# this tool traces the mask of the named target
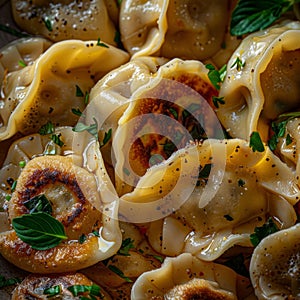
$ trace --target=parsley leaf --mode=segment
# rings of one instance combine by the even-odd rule
[[[264,145],[258,132],[252,132],[251,136],[250,137],[250,141],[249,145],[252,149],[254,153],[256,151],[260,152],[264,152],[264,149],[265,151]]]
[[[132,281],[129,277],[125,276],[123,272],[117,267],[114,265],[109,265],[108,268],[113,272],[119,276],[127,282],[132,282]]]
[[[42,18],[43,21],[45,25],[48,30],[49,31],[51,32],[53,30],[52,25],[52,23],[50,19],[46,16]]]
[[[86,131],[90,133],[92,135],[97,139],[98,139],[98,124],[95,118],[94,119],[94,123],[90,125],[85,125],[84,123],[78,122],[72,130],[75,132],[81,132]]]
[[[106,144],[108,143],[111,138],[112,132],[112,128],[111,128],[107,131],[109,132],[105,132],[103,140],[100,145],[100,147],[102,147]]]
[[[230,26],[230,31],[231,35],[235,35],[239,36],[259,30],[265,29],[278,19],[282,16],[281,15],[290,9],[294,3],[299,2],[299,0],[269,0],[265,1],[249,0],[240,0],[234,10],[232,14]]]
[[[277,227],[272,218],[269,218],[266,223],[262,226],[260,227],[256,227],[254,231],[255,232],[250,235],[250,240],[254,247],[255,247],[259,244],[261,240],[269,235],[278,231],[279,231],[278,227]]]
[[[7,278],[2,275],[0,275],[0,288],[1,288],[9,286],[14,285],[21,282],[21,279],[17,278]]]
[[[101,41],[100,37],[99,39],[98,37],[97,44],[95,45],[107,48],[109,48],[109,46],[102,42]]]
[[[50,202],[44,194],[40,194],[40,195],[35,196],[26,201],[23,202],[23,205],[28,209],[30,214],[36,212],[43,212],[51,215],[52,213],[52,207]]]
[[[54,132],[54,126],[52,122],[50,121],[49,121],[40,128],[39,133],[41,135],[53,134]]]
[[[230,68],[232,68],[236,67],[237,71],[241,71],[241,69],[245,66],[246,62],[243,62],[238,56],[235,61],[231,66]]]
[[[60,285],[58,285],[44,289],[43,293],[44,295],[48,295],[48,297],[51,297],[56,296],[60,294],[62,290]]]
[[[101,293],[101,287],[95,284],[91,284],[93,285],[73,285],[68,287],[68,290],[72,293],[74,297],[80,296],[80,295],[88,293],[89,296],[100,296],[100,298],[103,298],[103,296]],[[93,299],[92,297],[90,298],[86,298],[89,299]]]
[[[226,71],[227,65],[223,65],[219,71],[215,69],[215,67],[211,64],[207,64],[205,67],[209,70],[208,75],[209,78],[214,87],[218,90],[220,89],[220,83],[222,83],[223,82],[226,75]]]
[[[213,103],[216,108],[219,108],[219,104],[225,104],[224,97],[219,97],[213,96],[212,99]]]
[[[125,256],[130,256],[129,252],[130,250],[130,249],[134,248],[134,243],[133,245],[134,241],[130,238],[126,238],[126,239],[122,241],[122,243],[121,247],[118,252],[118,254]]]

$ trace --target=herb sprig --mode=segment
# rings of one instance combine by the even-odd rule
[[[293,5],[300,2],[300,0],[269,0],[265,1],[249,0],[240,0],[234,10],[232,16],[230,26],[230,31],[231,35],[239,36],[256,31],[265,29],[277,20],[286,12],[291,9]]]

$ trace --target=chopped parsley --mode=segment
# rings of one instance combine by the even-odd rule
[[[126,239],[122,241],[122,243],[121,247],[118,252],[119,255],[128,256],[130,256],[129,251],[134,248],[134,240],[133,240],[130,238],[126,238]]]
[[[111,128],[107,131],[109,132],[105,132],[103,140],[100,145],[100,147],[102,147],[106,144],[108,143],[111,138],[112,134],[112,130]]]
[[[250,137],[250,141],[249,145],[251,149],[252,147],[253,152],[257,151],[260,152],[264,152],[265,150],[265,148],[260,136],[258,132],[252,132],[251,136]]]
[[[26,201],[23,202],[23,205],[28,209],[30,214],[36,212],[43,212],[51,215],[52,213],[52,206],[50,202],[44,194],[40,194],[40,195],[35,196]]]
[[[250,235],[250,240],[253,246],[256,247],[261,241],[262,240],[269,235],[279,231],[279,229],[271,217],[270,217],[264,225],[260,227],[256,227],[254,231],[255,232]]]
[[[0,288],[2,288],[13,285],[17,284],[21,282],[21,279],[17,278],[6,278],[5,276],[1,275],[0,276]]]
[[[224,81],[226,74],[227,65],[226,64],[222,66],[220,70],[218,70],[211,64],[207,64],[205,67],[209,70],[208,75],[209,78],[213,86],[218,90],[220,89],[220,84]]]
[[[62,290],[61,286],[59,285],[58,285],[44,289],[43,293],[44,295],[48,295],[48,297],[53,297],[58,295],[61,294]]]
[[[117,267],[114,265],[108,265],[109,270],[110,270],[116,274],[127,282],[132,282],[132,281],[129,277],[125,276],[123,272]]]
[[[22,67],[26,67],[27,65],[23,60],[19,60],[18,63],[19,66]]]
[[[75,132],[81,132],[86,131],[88,132],[97,139],[98,139],[98,124],[96,119],[94,117],[93,119],[95,123],[88,125],[83,124],[85,123],[78,122],[72,130]]]
[[[99,296],[102,300],[104,297],[104,296],[101,292],[101,288],[97,284],[93,284],[91,285],[73,285],[68,287],[68,289],[72,294],[75,297],[80,297],[80,299],[95,299],[95,296]]]
[[[72,112],[73,114],[78,116],[82,116],[82,111],[81,113],[80,109],[76,108],[78,109],[72,108]]]
[[[87,91],[84,93],[78,85],[74,86],[76,87],[76,97],[84,97],[84,104],[87,105],[89,101],[89,92]],[[74,114],[73,110],[72,111]]]
[[[42,18],[43,21],[46,27],[50,32],[53,31],[52,23],[50,19],[46,16]]]
[[[224,97],[219,97],[213,96],[212,99],[213,103],[216,108],[219,108],[219,104],[223,104],[221,105],[225,104]]]
[[[50,135],[50,139],[57,145],[61,147],[64,145],[63,141],[60,139],[61,135],[62,134],[55,134],[55,129],[54,124],[50,121],[49,121],[40,128],[39,133],[41,135]],[[46,154],[54,154],[52,153],[46,152],[48,153]],[[54,152],[56,152],[55,150]]]
[[[101,41],[100,37],[99,39],[98,37],[97,44],[95,45],[107,48],[109,48],[109,46],[102,42]]]
[[[241,71],[244,67],[246,63],[247,62],[243,62],[238,56],[235,61],[231,66],[231,68],[232,68],[236,67],[237,71]]]

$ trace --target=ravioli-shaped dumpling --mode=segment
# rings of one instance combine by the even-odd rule
[[[106,172],[99,148],[99,144],[89,138],[88,133],[80,133],[73,145],[74,152],[82,154],[82,160],[73,160],[73,156],[47,155],[34,157],[26,164],[17,180],[16,188],[8,205],[8,212],[10,221],[17,217],[32,213],[32,209],[37,197],[45,197],[49,202],[52,208],[52,216],[58,220],[64,227],[67,238],[53,248],[37,249],[22,241],[13,229],[0,233],[0,252],[4,258],[25,270],[35,273],[58,273],[78,270],[90,266],[115,254],[121,245],[122,239],[118,223],[118,199]],[[80,139],[81,143],[77,144]]]
[[[152,247],[158,252],[168,256],[175,256],[184,252],[192,253],[203,260],[210,261],[217,259],[227,250],[235,245],[251,247],[250,234],[254,232],[255,227],[263,225],[269,216],[273,216],[279,223],[279,228],[287,228],[295,224],[296,216],[293,206],[299,199],[299,188],[293,172],[276,156],[266,147],[264,152],[254,152],[244,140],[234,139],[230,140],[206,140],[200,145],[178,151],[166,161],[149,169],[139,182],[133,192],[125,194],[121,197],[120,208],[120,213],[135,223],[150,222],[146,233]],[[222,157],[226,160],[224,164]]]
[[[300,37],[300,22],[285,22],[265,30],[254,33],[245,38],[237,49],[233,54],[227,65],[227,73],[220,91],[220,97],[224,97],[224,104],[220,106],[217,112],[219,119],[232,137],[248,139],[253,131],[259,131],[263,140],[267,142],[269,135],[269,123],[283,113],[299,109],[300,85],[299,73],[300,71],[300,62],[299,58],[300,48],[297,42]]]
[[[0,56],[0,82],[4,82],[3,81],[7,73],[18,70],[22,69],[21,63],[28,65],[32,63],[53,44],[49,40],[39,37],[31,37],[29,38],[24,38],[18,39],[1,48],[0,51],[1,55]]]
[[[246,295],[251,293],[251,288],[245,288],[249,283],[247,279],[237,275],[232,269],[222,265],[210,262],[204,262],[188,253],[184,253],[175,258],[167,257],[161,267],[162,268],[147,272],[141,275],[134,284],[132,289],[131,296],[131,300],[146,299],[225,299],[244,299]]]
[[[79,88],[82,94],[87,94],[97,81],[108,72],[128,60],[128,54],[112,46],[105,47],[97,45],[97,41],[93,41],[85,42],[77,40],[70,40],[57,43],[53,45],[32,64],[14,72],[8,73],[3,82],[2,87],[0,115],[1,126],[0,131],[0,140],[6,139],[10,137],[18,131],[24,134],[28,134],[39,131],[37,130],[48,121],[53,122],[56,126],[67,125],[74,125],[78,119],[71,110],[74,108],[83,111],[85,107],[85,103],[84,96],[78,96],[77,87]]]
[[[59,290],[55,297],[59,297],[62,299],[80,299],[85,296],[88,297],[93,296],[93,299],[98,300],[102,299],[105,300],[110,300],[112,299],[106,291],[101,287],[97,285],[83,274],[79,272],[74,273],[68,273],[43,275],[37,274],[31,274],[25,277],[22,281],[13,291],[11,299],[14,300],[22,300],[30,298],[41,299],[47,299],[51,297],[55,291]],[[79,291],[78,286],[84,287]]]
[[[251,260],[250,267],[250,273],[252,284],[254,287],[256,296],[260,299],[298,299],[300,294],[299,290],[300,260],[300,224],[297,225],[270,235],[263,239],[254,250]]]
[[[213,56],[221,47],[228,23],[230,12],[230,1],[215,0],[211,1],[202,1],[196,0],[192,1],[158,0],[143,1],[135,0],[124,0],[121,5],[120,12],[120,26],[121,38],[125,48],[134,56],[147,55],[156,55],[171,58],[177,57],[185,59],[197,59],[202,60]]]
[[[107,6],[105,0],[84,0],[76,1],[62,0],[51,2],[45,0],[39,1],[28,1],[15,0],[11,1],[13,17],[18,26],[25,31],[34,35],[41,35],[55,42],[68,39],[96,40],[99,38],[104,41],[113,45],[117,45],[114,40],[116,32],[115,26],[110,18]]]
[[[140,176],[144,175],[149,167],[168,158],[178,149],[183,148],[192,140],[200,140],[210,137],[223,137],[223,132],[219,122],[211,106],[213,97],[217,95],[217,91],[212,85],[207,75],[208,71],[200,61],[173,59],[167,63],[161,66],[156,73],[152,74],[151,80],[137,89],[132,95],[128,107],[119,120],[112,146],[115,159],[116,188],[120,196],[130,191],[136,184]]]

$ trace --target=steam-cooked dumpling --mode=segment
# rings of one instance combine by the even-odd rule
[[[298,41],[300,37],[300,22],[286,22],[282,24],[274,26],[266,30],[257,32],[250,35],[244,39],[238,48],[233,54],[227,65],[227,74],[220,90],[220,96],[224,98],[225,104],[221,105],[217,112],[219,119],[232,137],[236,137],[248,139],[253,131],[259,131],[263,140],[267,141],[269,132],[269,121],[275,119],[282,113],[292,111],[299,108],[300,86],[299,71],[300,73],[300,62],[299,58],[300,48]]]
[[[177,149],[183,148],[192,140],[199,140],[209,137],[223,136],[223,131],[209,103],[212,103],[212,97],[217,95],[217,91],[212,85],[207,75],[208,71],[200,61],[174,59],[160,67],[158,71],[151,76],[151,80],[140,87],[132,94],[129,105],[119,120],[113,142],[113,148],[115,159],[116,188],[120,196],[132,190],[140,176],[144,175],[148,168],[159,161],[166,159]]]
[[[126,49],[135,56],[144,55],[157,55],[172,58],[177,57],[187,59],[197,59],[201,60],[213,56],[221,47],[230,15],[230,5],[231,1],[227,0],[198,1],[184,0],[179,1],[171,0],[166,1],[160,0],[141,1],[137,0],[123,0],[120,9],[120,29],[122,41]]]
[[[18,131],[27,134],[35,132],[44,124],[48,121],[52,121],[56,126],[61,125],[75,125],[77,118],[73,113],[72,108],[79,109],[83,111],[85,107],[84,98],[76,96],[76,85],[84,93],[88,92],[101,77],[114,68],[117,67],[128,60],[128,54],[123,51],[110,46],[108,48],[97,45],[97,41],[92,41],[86,42],[75,40],[70,40],[57,43],[52,46],[31,65],[25,67],[21,70],[9,73],[2,84],[1,104],[0,115],[1,119],[0,140],[7,139]]]
[[[234,245],[251,246],[249,237],[256,227],[263,224],[269,216],[273,216],[279,223],[280,228],[286,228],[295,224],[296,216],[293,206],[299,199],[299,187],[292,171],[276,156],[267,147],[263,153],[253,151],[245,141],[236,139],[219,141],[215,140],[206,140],[202,145],[196,146],[179,151],[165,162],[149,169],[145,175],[141,178],[133,192],[123,195],[120,204],[120,213],[133,222],[142,223],[151,220],[147,233],[150,244],[156,251],[169,256],[174,256],[184,252],[192,253],[203,260],[210,261],[217,259],[228,249]]]
[[[72,159],[73,156],[46,155],[34,158],[27,163],[17,180],[16,189],[8,205],[8,211],[10,219],[30,213],[29,208],[24,204],[31,201],[37,196],[44,195],[50,201],[52,208],[52,215],[62,223],[68,238],[53,248],[42,250],[33,248],[18,237],[14,229],[0,233],[0,253],[8,260],[23,269],[35,273],[53,273],[73,271],[92,265],[115,254],[120,247],[122,238],[117,219],[118,209],[118,198],[105,170],[98,143],[93,140],[86,131],[74,138],[73,147],[74,153],[82,155],[82,160]],[[86,241],[80,242],[82,234],[86,237]],[[95,235],[95,231],[100,233]]]
[[[73,159],[77,158],[80,162],[81,156],[80,152],[74,155],[72,147],[73,145],[74,132],[71,127],[65,126],[67,127],[59,127],[55,129],[55,135],[58,136],[63,144],[60,148],[51,138],[51,134],[43,135],[37,134],[33,134],[19,139],[12,143],[8,151],[5,159],[0,170],[0,179],[1,183],[0,190],[0,204],[2,208],[6,198],[10,196],[13,182],[17,179],[21,172],[23,163],[24,165],[36,156],[51,154],[66,155],[73,155]]]
[[[7,73],[22,69],[19,62],[24,62],[27,66],[33,62],[53,44],[44,38],[36,37],[31,37],[27,38],[18,39],[1,48],[0,51],[1,55],[0,56],[0,81],[2,83]]]
[[[299,299],[300,293],[299,283],[300,269],[300,224],[297,225],[270,235],[263,239],[254,250],[251,260],[250,267],[250,274],[252,283],[254,287],[256,296],[260,299]]]
[[[251,293],[251,288],[246,288],[249,284],[248,280],[238,275],[231,269],[222,265],[210,262],[204,262],[188,253],[184,253],[175,258],[166,258],[161,268],[142,274],[133,285],[131,296],[131,300],[148,299],[208,299],[244,299],[247,295]]]
[[[82,299],[84,296],[89,297],[93,296],[93,300],[110,300],[112,299],[106,291],[101,287],[97,285],[83,274],[79,272],[74,273],[69,273],[45,275],[36,274],[36,275],[31,274],[25,277],[19,285],[14,290],[12,294],[11,300],[41,299],[48,299],[52,297],[62,299]],[[79,290],[79,286],[82,286],[82,290]],[[91,287],[92,291],[88,291]]]
[[[58,0],[50,2],[46,0],[33,1],[11,0],[13,17],[18,26],[27,32],[36,35],[41,35],[55,42],[68,39],[97,40],[98,38],[112,45],[116,44],[114,40],[116,32],[115,26],[111,20],[107,9],[105,0],[82,0],[78,1],[64,0]]]

